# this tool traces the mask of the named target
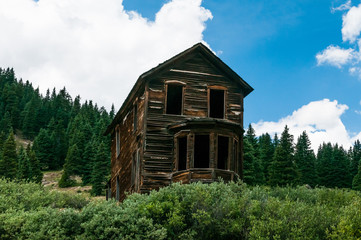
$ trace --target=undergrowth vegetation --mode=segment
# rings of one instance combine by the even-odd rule
[[[361,193],[351,190],[320,188],[310,189],[306,187],[250,187],[241,183],[225,183],[221,182],[209,184],[196,183],[185,185],[177,184],[146,194],[131,194],[124,202],[119,204],[114,201],[90,201],[81,196],[65,193],[50,191],[36,184],[22,182],[18,183],[0,179],[0,239],[186,239],[361,239]]]

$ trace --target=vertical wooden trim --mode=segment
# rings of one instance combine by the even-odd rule
[[[164,96],[165,94],[164,105],[164,109],[163,114],[167,114],[167,103],[168,89],[168,83],[165,83],[164,88],[165,89],[165,93]]]
[[[187,169],[192,168],[194,168],[194,133],[192,132],[188,135],[187,144]]]
[[[210,117],[210,89],[212,88],[208,87],[207,90],[207,117]]]
[[[178,137],[174,137],[174,151],[173,156],[174,154],[173,167],[173,172],[178,170],[178,165],[179,167],[178,161],[179,163],[179,156],[178,141]]]
[[[217,168],[218,164],[218,135],[213,132],[212,131],[209,135],[209,152],[210,150],[209,157],[209,167],[212,168]]]
[[[143,137],[142,135],[143,141],[143,152],[145,152],[146,148],[146,143],[147,125],[148,113],[149,95],[149,81],[147,81],[145,85],[145,94],[144,107],[143,124]]]
[[[232,157],[233,143],[232,145],[233,141],[233,136],[228,136],[228,149],[227,164],[226,169],[229,170],[235,171],[231,169],[232,164],[231,166]]]
[[[181,115],[180,113],[181,116],[184,115],[184,111],[185,97],[185,87],[186,86],[182,85],[182,101],[181,106],[182,104],[181,109]]]
[[[227,89],[225,90],[224,91],[224,112],[223,119],[228,119],[227,108],[228,110],[227,104],[228,106],[228,100],[227,102],[228,96],[228,89]]]

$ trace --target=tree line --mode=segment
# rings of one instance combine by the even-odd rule
[[[352,147],[347,150],[337,144],[325,143],[320,145],[316,155],[311,147],[311,142],[305,130],[298,138],[294,144],[294,137],[289,133],[289,129],[286,125],[279,139],[276,133],[273,140],[267,132],[256,138],[255,130],[250,124],[244,138],[244,181],[249,184],[254,185],[264,185],[277,186],[296,185],[323,186],[333,188],[351,188],[357,190],[361,190],[361,144],[359,140],[355,141]]]
[[[93,184],[93,194],[100,195],[110,171],[110,137],[102,135],[114,116],[114,105],[108,113],[104,107],[99,107],[90,100],[82,103],[79,95],[72,99],[65,87],[57,92],[55,88],[51,91],[47,90],[45,95],[41,94],[38,88],[34,88],[30,82],[16,79],[14,70],[9,68],[0,70],[0,177],[6,177],[10,179],[23,179],[41,181],[41,176],[33,177],[29,172],[37,172],[64,169],[59,186],[64,187],[74,185],[73,175],[81,176],[83,185]],[[30,140],[31,144],[26,147],[17,147],[14,139],[15,135],[23,139]]]

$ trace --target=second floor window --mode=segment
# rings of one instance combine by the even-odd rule
[[[224,90],[214,89],[209,89],[209,117],[214,118],[224,118],[225,108],[225,92]]]
[[[167,86],[167,90],[166,109],[166,114],[171,114],[180,115],[182,114],[183,102],[183,86],[178,84],[168,84]]]

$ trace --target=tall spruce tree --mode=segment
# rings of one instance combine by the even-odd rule
[[[311,143],[306,132],[307,131],[303,131],[301,135],[298,138],[295,149],[295,156],[294,154],[296,164],[300,174],[300,184],[308,184],[311,186],[315,186],[317,183],[315,167],[315,156],[313,151],[311,148]]]
[[[354,177],[352,183],[352,189],[356,190],[361,191],[361,161],[360,159],[358,167],[358,171],[356,175]]]
[[[31,176],[31,172],[30,161],[28,157],[26,152],[22,146],[19,148],[18,160],[17,179],[22,180],[30,180]]]
[[[294,156],[293,135],[289,134],[289,130],[286,125],[282,133],[280,141],[277,147],[276,147],[274,156],[270,168],[270,174],[269,183],[274,186],[278,185],[281,186],[289,185],[293,185],[297,183],[298,175],[295,163],[294,162]]]
[[[350,159],[350,173],[352,178],[357,174],[358,174],[359,163],[361,159],[361,142],[358,140],[357,139],[354,143],[354,144],[350,149],[348,155]]]
[[[261,135],[258,140],[259,140],[259,155],[260,161],[262,164],[263,172],[265,177],[265,181],[268,182],[269,178],[269,168],[271,164],[274,153],[274,146],[272,142],[272,140],[269,134],[267,133]]]
[[[258,140],[256,136],[255,130],[253,128],[251,124],[250,123],[246,133],[244,137],[245,141],[247,141],[251,144],[252,148],[250,148],[251,153],[249,154],[253,155],[252,158],[252,162],[254,171],[252,172],[253,176],[253,180],[252,184],[259,185],[261,185],[265,183],[265,179],[263,170],[263,166],[260,159],[259,145]],[[244,149],[245,154],[247,154],[247,149]]]
[[[29,159],[30,165],[30,181],[37,183],[41,183],[43,178],[43,173],[41,172],[41,168],[39,160],[37,158],[35,153],[31,148],[30,143],[27,147],[26,152]]]
[[[109,176],[109,164],[110,160],[109,158],[110,156],[108,146],[104,143],[103,142],[99,145],[94,161],[92,177],[92,194],[95,195],[101,195],[105,186],[107,179],[108,174]]]
[[[243,181],[248,184],[252,184],[251,185],[255,184],[255,173],[254,164],[255,160],[254,151],[252,144],[249,142],[247,138],[244,138],[243,145],[244,152],[243,161]]]
[[[8,137],[3,146],[2,153],[2,155],[0,159],[0,177],[3,177],[11,179],[15,179],[17,174],[17,163],[18,159],[16,149],[16,145],[14,135],[12,130],[10,130],[10,133]]]
[[[49,131],[45,129],[41,129],[37,137],[35,138],[33,148],[36,154],[36,156],[40,163],[43,170],[57,170],[52,166],[54,166],[53,162],[55,161],[55,156],[53,142],[50,135]]]

